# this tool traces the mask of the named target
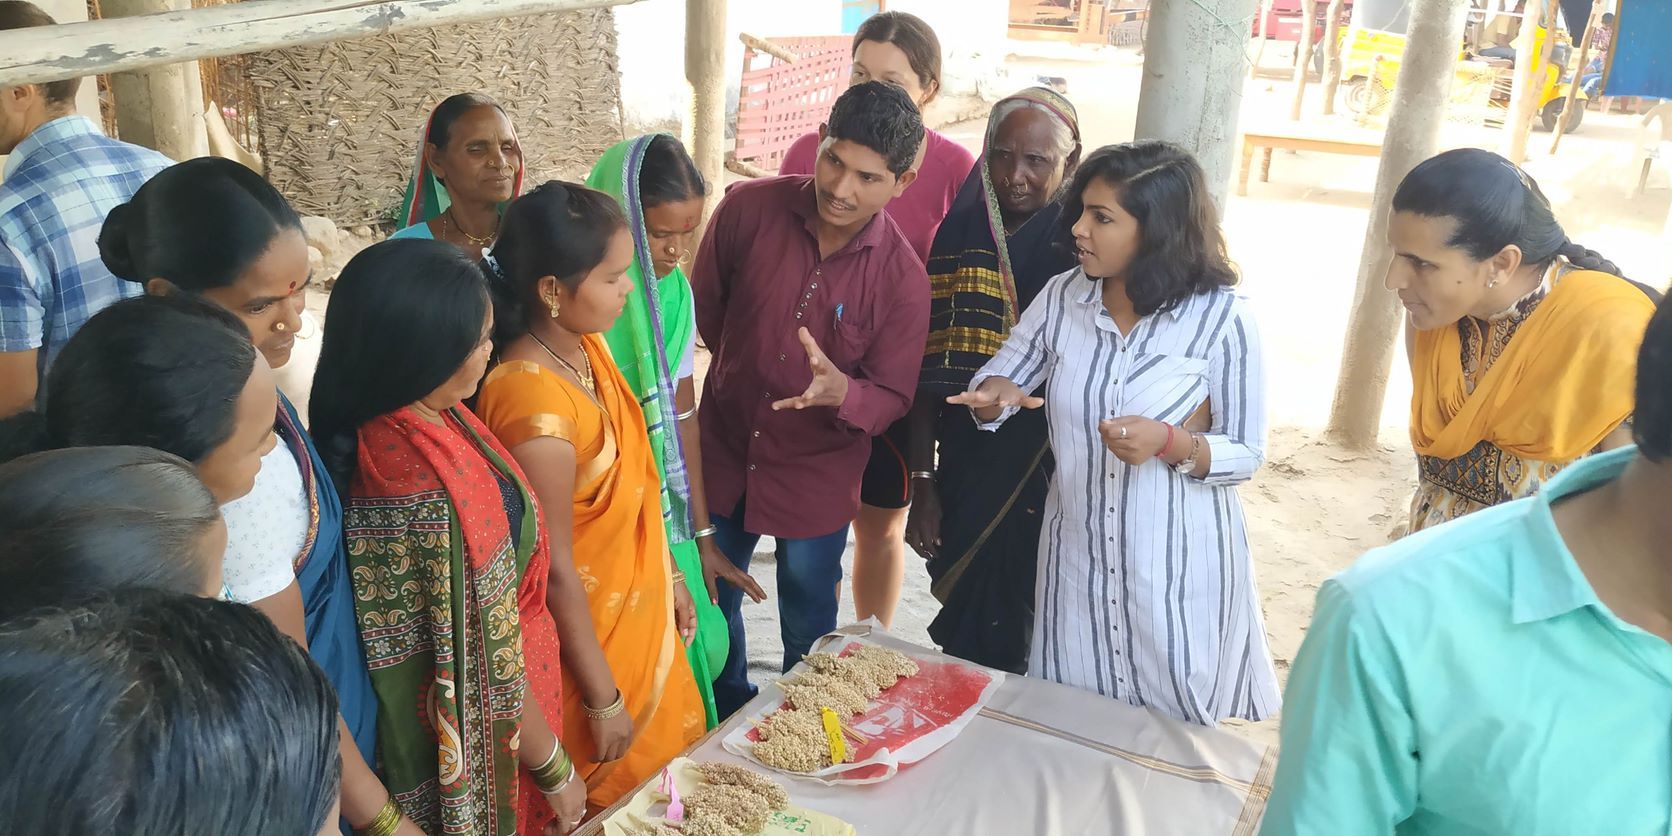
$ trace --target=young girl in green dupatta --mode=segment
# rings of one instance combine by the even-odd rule
[[[403,227],[391,237],[444,240],[477,257],[496,241],[503,207],[520,193],[525,164],[513,124],[503,108],[491,98],[477,93],[461,93],[449,97],[436,106],[419,137],[412,175],[398,220]]]
[[[730,652],[727,623],[717,604],[716,579],[732,583],[758,602],[765,596],[753,579],[726,559],[713,542],[707,504],[700,478],[700,454],[694,388],[695,321],[691,287],[679,265],[694,251],[694,230],[700,220],[708,185],[678,140],[664,134],[640,136],[611,147],[593,168],[586,185],[614,196],[624,209],[634,241],[635,259],[627,274],[634,286],[622,315],[605,335],[613,357],[643,409],[662,482],[662,507],[668,542],[697,608],[697,629],[687,653],[703,699],[709,729],[718,722],[711,684]]]

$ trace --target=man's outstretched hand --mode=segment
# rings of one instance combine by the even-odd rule
[[[806,327],[798,329],[798,337],[808,356],[808,362],[813,377],[807,389],[801,396],[776,401],[772,405],[773,410],[794,409],[799,410],[811,407],[838,407],[842,405],[848,392],[851,381],[845,374],[837,370],[818,345]]]

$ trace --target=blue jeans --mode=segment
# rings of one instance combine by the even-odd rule
[[[841,561],[847,543],[848,525],[828,535],[803,539],[776,538],[777,587],[784,670],[789,670],[807,653],[815,640],[835,629],[838,615],[837,587],[843,576]],[[758,691],[748,680],[748,657],[744,623],[741,611],[742,591],[722,581],[718,585],[719,606],[727,618],[731,651],[713,686],[717,710],[722,720],[743,707]],[[735,566],[747,571],[760,536],[743,529],[743,503],[732,516],[711,515],[711,522],[716,529],[715,544]]]

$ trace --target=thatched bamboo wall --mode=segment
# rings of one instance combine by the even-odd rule
[[[603,9],[470,24],[253,54],[249,70],[260,96],[258,131],[269,180],[304,214],[318,214],[346,224],[388,221],[399,202],[411,171],[421,126],[436,103],[456,92],[482,92],[503,103],[517,128],[528,168],[525,187],[556,177],[581,177],[603,150],[621,138],[616,37],[611,11]]]

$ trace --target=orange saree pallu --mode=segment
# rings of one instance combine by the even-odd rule
[[[565,668],[563,741],[586,780],[592,805],[610,805],[654,774],[701,734],[705,724],[704,708],[674,623],[673,580],[660,503],[659,477],[642,412],[600,337],[588,334],[582,341],[596,374],[596,396],[547,369],[530,362],[504,362],[487,375],[478,402],[483,419],[508,448],[544,436],[571,442],[576,458],[573,503],[573,559],[588,600],[593,625],[633,723],[633,740],[625,757],[613,763],[593,764],[594,743],[577,684]]]

